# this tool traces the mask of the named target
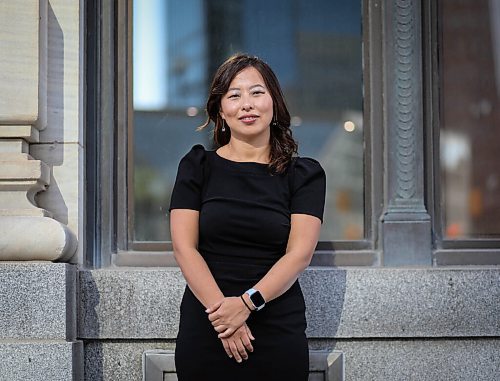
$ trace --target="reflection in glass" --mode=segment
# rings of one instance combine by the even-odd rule
[[[231,54],[240,51],[257,55],[267,61],[275,71],[283,88],[292,117],[293,134],[299,143],[299,155],[319,159],[328,175],[327,202],[321,240],[355,240],[363,238],[363,153],[361,1],[341,0],[276,0],[272,1],[256,0],[233,1],[229,0],[140,1],[134,0],[134,129],[133,154],[134,162],[133,221],[135,241],[169,241],[168,204],[179,160],[195,143],[203,143],[208,150],[213,148],[208,132],[196,132],[196,128],[205,120],[204,105],[210,80],[217,67]],[[154,16],[136,17],[147,12],[149,6]]]
[[[500,111],[499,107],[500,81],[500,2],[493,0],[442,0],[441,5],[442,16],[440,54],[442,82],[442,94],[441,111],[442,117],[440,145],[441,149],[442,197],[444,208],[444,236],[449,239],[487,237],[500,236],[500,163],[498,157],[498,148],[500,141]]]

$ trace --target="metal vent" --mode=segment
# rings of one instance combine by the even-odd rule
[[[344,381],[344,362],[343,353],[339,351],[310,351],[310,362],[309,381]],[[174,358],[174,350],[149,350],[143,353],[143,381],[177,381]]]

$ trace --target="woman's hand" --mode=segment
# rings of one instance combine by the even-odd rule
[[[225,297],[222,301],[213,305],[206,310],[208,317],[215,329],[219,333],[218,338],[227,338],[236,332],[236,330],[242,326],[250,315],[250,312],[239,297]]]
[[[230,358],[234,358],[240,364],[244,358],[244,360],[248,359],[248,355],[247,351],[253,352],[253,347],[250,340],[255,340],[249,328],[245,322],[244,324],[235,331],[234,334],[227,338],[221,338],[222,343],[227,354]]]

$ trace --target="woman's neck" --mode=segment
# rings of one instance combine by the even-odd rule
[[[222,147],[222,151],[226,158],[235,161],[248,162],[269,163],[270,159],[270,144],[253,144],[235,139],[232,136],[230,140],[226,146]]]

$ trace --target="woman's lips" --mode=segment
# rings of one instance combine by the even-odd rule
[[[258,117],[254,115],[250,115],[248,116],[244,116],[239,119],[244,123],[251,123],[255,121]]]

